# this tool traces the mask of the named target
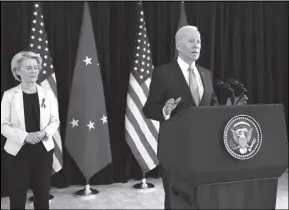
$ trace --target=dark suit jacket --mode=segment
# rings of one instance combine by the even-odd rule
[[[149,94],[145,105],[143,108],[143,112],[146,117],[160,122],[164,121],[163,113],[162,111],[164,106],[167,101],[171,98],[178,99],[176,98],[181,97],[181,101],[177,106],[171,113],[171,117],[177,113],[187,108],[192,106],[196,106],[189,87],[176,59],[173,62],[163,65],[155,69],[152,76],[152,80],[150,85]],[[218,105],[218,101],[213,89],[211,72],[203,67],[196,65],[201,77],[204,88],[204,93],[199,106],[205,106]]]

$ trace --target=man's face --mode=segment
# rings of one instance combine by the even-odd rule
[[[188,28],[184,30],[177,41],[177,48],[179,52],[179,56],[184,59],[186,60],[195,61],[199,58],[201,48],[201,44],[200,33],[196,30]]]

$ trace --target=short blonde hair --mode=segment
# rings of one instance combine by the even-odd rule
[[[11,71],[15,79],[21,82],[21,78],[20,77],[17,73],[17,69],[18,71],[21,65],[21,62],[25,59],[35,59],[37,61],[39,69],[39,72],[42,68],[42,57],[41,59],[40,54],[37,54],[31,51],[21,51],[14,55],[11,62]]]

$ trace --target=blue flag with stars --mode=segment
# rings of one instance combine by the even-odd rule
[[[65,143],[68,151],[87,180],[88,180],[96,173],[112,162],[111,154],[107,115],[102,80],[93,30],[88,4],[86,1],[84,4],[84,10],[77,55],[71,88],[67,121]]]

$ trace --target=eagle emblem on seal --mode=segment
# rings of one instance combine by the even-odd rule
[[[256,155],[259,150],[261,146],[262,140],[262,135],[260,127],[256,120],[249,116],[245,115],[239,115],[232,118],[227,124],[224,130],[224,143],[227,150],[232,157],[242,160],[249,159]]]

